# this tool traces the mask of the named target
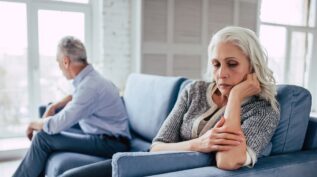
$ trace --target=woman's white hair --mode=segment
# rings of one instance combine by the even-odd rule
[[[242,51],[248,58],[253,71],[254,71],[260,83],[261,89],[259,96],[264,99],[270,102],[272,108],[276,111],[278,111],[278,103],[275,97],[276,93],[276,85],[275,80],[273,76],[273,72],[268,68],[268,58],[266,53],[264,49],[260,43],[258,38],[252,30],[240,27],[230,26],[222,29],[215,34],[212,38],[208,47],[208,61],[207,68],[206,79],[209,80],[213,79],[212,74],[212,66],[210,60],[212,58],[219,43],[224,43],[228,42],[233,44],[242,50]]]

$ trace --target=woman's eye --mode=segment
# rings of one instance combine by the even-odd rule
[[[231,67],[235,67],[239,64],[237,63],[228,63],[228,66]]]
[[[220,67],[220,63],[212,63],[212,64],[215,68],[219,68]]]

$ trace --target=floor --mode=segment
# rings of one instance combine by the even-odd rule
[[[20,162],[20,160],[12,160],[14,161],[10,161],[0,162],[0,167],[1,177],[12,177],[12,176],[14,172],[18,166]]]
[[[12,177],[13,174],[17,168],[20,163],[21,160],[24,156],[26,152],[30,145],[30,141],[27,138],[23,137],[17,137],[19,138],[14,138],[4,139],[0,138],[0,169],[1,177]]]

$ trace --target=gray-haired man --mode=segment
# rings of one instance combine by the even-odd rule
[[[127,114],[119,95],[118,90],[111,82],[105,79],[98,73],[94,69],[87,61],[86,52],[85,48],[82,42],[72,36],[66,36],[59,42],[57,53],[57,61],[64,76],[69,80],[73,80],[74,90],[73,94],[66,97],[59,102],[51,105],[44,114],[45,118],[30,122],[26,132],[29,139],[31,140],[33,136],[33,131],[39,131],[33,139],[29,150],[13,176],[16,177],[37,177],[44,171],[47,160],[51,153],[58,151],[66,151],[99,156],[111,158],[114,153],[128,150],[130,135],[128,128]],[[81,133],[68,132],[66,130],[78,123],[82,131]],[[59,113],[55,114],[55,110],[62,107],[64,107]]]

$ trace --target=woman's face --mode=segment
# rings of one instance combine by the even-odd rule
[[[251,73],[250,64],[249,60],[245,54],[238,47],[231,43],[227,42],[225,43],[219,43],[212,58],[211,59],[211,63],[213,67],[214,80],[216,81],[217,87],[221,94],[228,97],[230,92],[233,87],[241,82],[246,78],[247,74]]]

